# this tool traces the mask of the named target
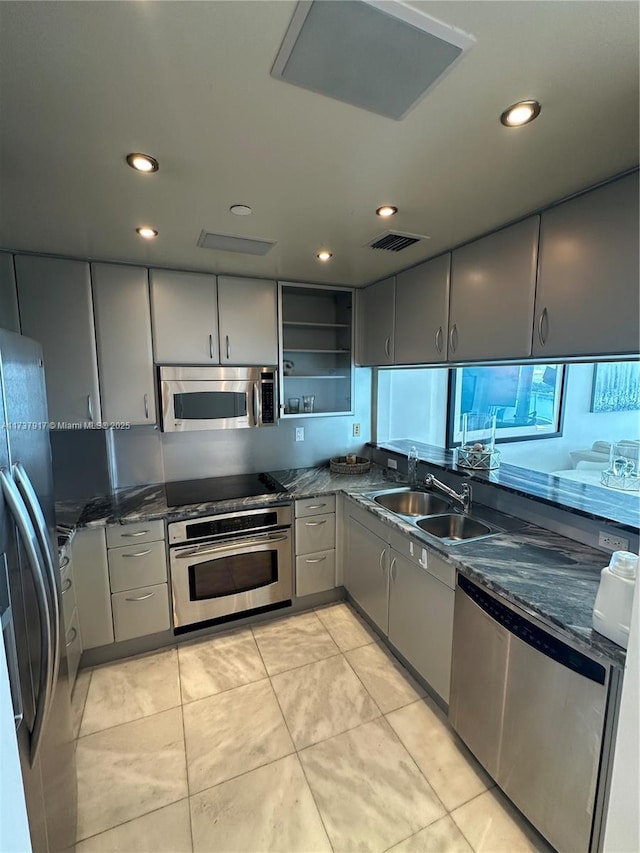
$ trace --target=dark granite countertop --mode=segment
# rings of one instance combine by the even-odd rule
[[[511,523],[509,531],[483,540],[447,546],[376,504],[366,495],[377,490],[404,485],[403,478],[376,466],[364,475],[335,475],[325,466],[303,469],[292,469],[268,472],[288,490],[264,496],[178,507],[167,507],[163,484],[122,490],[111,496],[95,498],[82,505],[65,502],[56,505],[58,522],[79,527],[97,527],[157,519],[172,521],[260,506],[267,506],[302,497],[312,497],[332,492],[345,492],[361,506],[400,531],[431,547],[463,573],[504,597],[541,621],[564,632],[587,652],[601,656],[618,666],[624,666],[625,651],[592,630],[591,619],[601,571],[607,560],[606,554],[554,533],[524,522]],[[477,507],[476,514],[482,514],[482,507]]]
[[[640,498],[637,492],[627,492],[576,482],[546,473],[535,471],[504,463],[498,469],[490,471],[473,471],[455,464],[453,451],[408,440],[400,440],[378,444],[370,444],[373,448],[395,452],[407,456],[412,446],[416,446],[421,460],[434,467],[464,475],[478,482],[494,485],[503,490],[530,498],[536,501],[566,509],[575,514],[594,519],[605,518],[616,522],[637,533],[640,522]]]

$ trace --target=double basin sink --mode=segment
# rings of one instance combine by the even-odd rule
[[[504,532],[501,528],[489,524],[468,514],[453,511],[452,501],[432,492],[404,488],[372,493],[367,496],[380,506],[399,516],[404,520],[415,525],[419,529],[449,545],[476,540]]]

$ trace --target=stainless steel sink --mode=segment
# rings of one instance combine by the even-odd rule
[[[445,512],[451,508],[450,502],[430,493],[419,491],[397,491],[376,495],[373,500],[381,506],[400,515],[412,517],[418,517],[432,515]]]
[[[416,523],[418,527],[427,533],[443,540],[454,541],[465,541],[496,533],[501,531],[469,516],[451,513],[419,519]]]

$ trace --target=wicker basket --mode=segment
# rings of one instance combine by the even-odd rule
[[[362,457],[356,457],[356,463],[347,463],[345,456],[330,458],[330,468],[331,472],[336,474],[357,475],[367,472],[370,468],[372,462]]]

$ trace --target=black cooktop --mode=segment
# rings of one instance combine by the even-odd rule
[[[272,494],[278,492],[287,492],[286,488],[268,474],[254,474],[256,473],[221,477],[169,482],[165,484],[166,502],[169,507],[191,504],[200,504],[214,501],[234,499]]]

